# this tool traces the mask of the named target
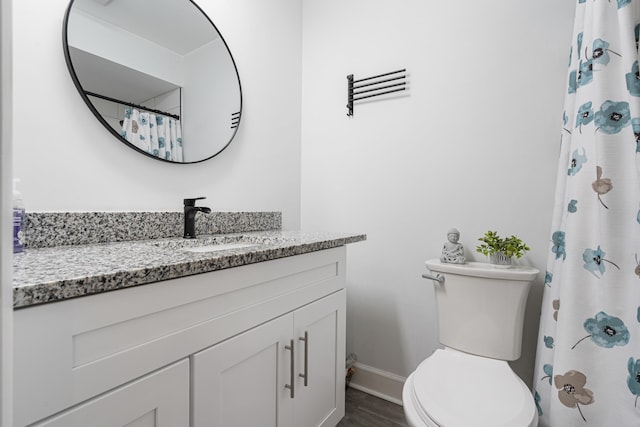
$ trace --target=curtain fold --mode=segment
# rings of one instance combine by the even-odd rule
[[[578,0],[572,42],[557,181],[533,386],[541,426],[563,427],[578,426],[640,426],[640,99],[640,74],[638,66],[638,42],[640,26],[640,0]]]
[[[142,112],[134,108],[129,107],[125,111],[121,134],[128,142],[140,149],[154,156],[167,160],[177,162],[183,162],[183,151],[181,129],[180,121],[175,119],[154,113]]]

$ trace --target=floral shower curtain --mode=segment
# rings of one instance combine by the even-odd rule
[[[123,122],[121,135],[129,142],[140,149],[146,152],[163,159],[178,162],[183,162],[183,155],[181,129],[180,121],[175,119],[164,116],[137,110],[129,107],[125,111],[125,116]]]
[[[547,263],[534,382],[534,394],[542,426],[562,427],[575,426],[640,426],[640,77],[638,61],[638,42],[640,30],[640,0],[578,0],[572,44],[552,229]]]

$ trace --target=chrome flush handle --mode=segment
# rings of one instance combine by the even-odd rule
[[[437,273],[434,275],[424,273],[426,274],[422,274],[422,277],[426,279],[433,280],[441,284],[444,284],[445,280],[445,276],[439,273]]]

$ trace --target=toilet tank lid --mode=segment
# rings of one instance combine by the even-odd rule
[[[507,268],[494,266],[488,263],[473,262],[469,262],[462,264],[458,264],[442,263],[438,258],[425,261],[427,268],[433,272],[445,273],[469,276],[489,278],[505,280],[510,280],[533,281],[539,272],[537,268],[522,266],[511,266]]]

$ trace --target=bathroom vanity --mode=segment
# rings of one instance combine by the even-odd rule
[[[179,239],[169,239],[34,249],[16,257],[14,372],[15,425],[70,426],[333,426],[344,416],[345,297],[346,244],[366,239],[364,235],[265,231],[217,236],[184,243]],[[101,257],[100,272],[90,271]],[[52,281],[38,283],[48,271]],[[86,263],[77,263],[84,251]],[[205,250],[189,250],[199,246]]]

